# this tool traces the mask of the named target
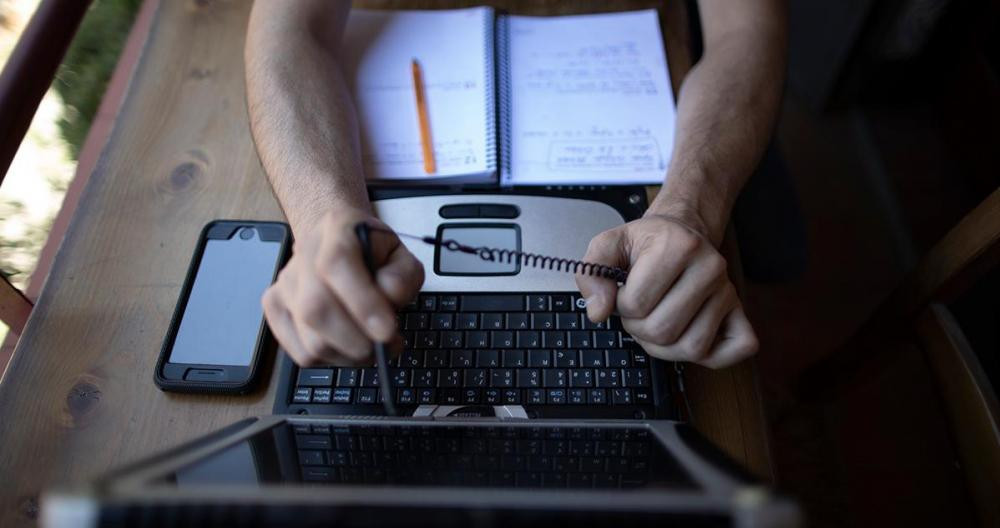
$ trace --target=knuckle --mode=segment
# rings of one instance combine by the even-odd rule
[[[652,337],[654,343],[664,346],[672,345],[677,342],[680,332],[676,324],[666,323],[655,326]]]
[[[302,297],[299,301],[299,315],[302,321],[311,327],[317,327],[324,324],[326,317],[328,304],[321,294],[311,293]]]
[[[727,267],[727,262],[722,256],[717,253],[713,253],[713,254],[706,256],[704,261],[704,265],[707,271],[714,276],[719,277],[723,277],[726,275]]]
[[[683,257],[693,257],[700,249],[702,240],[697,236],[685,230],[678,230],[675,235],[675,239],[671,241],[671,250]]]

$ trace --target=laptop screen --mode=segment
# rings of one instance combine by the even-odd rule
[[[168,475],[166,483],[180,487],[273,485],[277,484],[372,485],[423,487],[614,489],[662,488],[693,491],[697,486],[649,430],[640,426],[586,426],[580,427],[484,424],[480,425],[343,425],[282,423]]]

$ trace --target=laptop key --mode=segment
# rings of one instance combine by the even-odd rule
[[[602,330],[594,331],[594,346],[600,348],[615,348],[619,347],[619,340],[618,342],[619,333],[615,331]]]
[[[648,371],[646,369],[634,368],[624,369],[624,386],[629,387],[649,387]]]
[[[578,388],[568,389],[568,393],[567,402],[570,404],[587,404],[587,399],[586,390]]]
[[[556,316],[556,324],[558,329],[567,330],[578,330],[580,327],[580,314],[576,313],[558,313]]]
[[[517,389],[503,389],[503,404],[520,404],[521,400],[520,395],[521,391]]]
[[[544,368],[552,366],[552,358],[550,350],[527,350],[528,358],[528,366],[533,367]]]
[[[569,371],[570,375],[569,385],[572,387],[581,387],[588,388],[594,386],[593,370],[589,369],[572,369]]]
[[[500,352],[497,350],[477,350],[477,358],[476,367],[484,367],[491,368],[500,366]]]
[[[525,353],[523,350],[501,350],[502,360],[502,365],[505,367],[511,367],[518,368],[526,366]]]
[[[460,313],[456,315],[456,328],[464,330],[476,330],[479,326],[479,318],[477,313]]]
[[[535,388],[541,386],[541,377],[539,369],[516,369],[517,382],[517,386],[523,388]]]
[[[628,350],[607,350],[607,366],[613,368],[626,367],[630,367],[630,355]]]
[[[442,311],[452,312],[457,311],[458,307],[458,297],[453,295],[447,296],[442,296],[438,298],[439,304],[439,309]]]
[[[437,379],[438,369],[415,369],[412,374],[414,387],[437,387]]]
[[[315,388],[313,391],[312,403],[331,403],[332,388]]]
[[[458,367],[460,368],[471,367],[475,365],[475,351],[471,350],[453,350],[451,353],[451,361],[450,363],[451,367]]]
[[[588,399],[589,403],[594,404],[606,404],[607,400],[606,389],[596,388],[598,389],[589,389],[588,394]]]
[[[553,295],[551,298],[551,307],[554,312],[565,312],[572,311],[572,297],[568,295]]]
[[[620,371],[617,369],[596,369],[596,387],[616,388],[621,386]]]
[[[491,342],[493,347],[496,348],[505,349],[514,347],[514,331],[493,331],[491,334]]]
[[[631,389],[623,388],[619,388],[615,389],[611,389],[612,404],[619,405],[633,404],[632,393]]]
[[[481,328],[489,330],[503,330],[505,325],[504,319],[504,315],[500,313],[485,313],[481,315]]]
[[[581,358],[581,366],[586,367],[605,367],[605,355],[603,350],[580,350]]]
[[[539,331],[517,331],[516,334],[517,346],[521,348],[539,348],[541,345],[541,339]]]
[[[468,388],[462,390],[462,404],[476,404],[480,403],[481,397],[481,393],[480,389]]]
[[[488,385],[487,370],[479,368],[473,369],[465,369],[464,374],[464,387],[484,387]]]
[[[312,368],[299,369],[297,384],[299,386],[311,386],[328,387],[333,384],[335,369]]]
[[[467,331],[465,334],[465,347],[474,349],[487,348],[488,346],[488,333],[485,331]]]
[[[452,387],[458,387],[462,386],[462,370],[458,369],[442,369],[439,374],[439,386],[447,388]]]
[[[312,388],[297,388],[293,396],[293,403],[310,403],[312,395]]]
[[[460,331],[442,331],[440,334],[440,338],[441,346],[445,348],[459,348],[463,346],[464,342],[464,333]]]
[[[543,373],[543,382],[545,387],[566,387],[568,383],[566,370],[558,369],[546,369],[542,371]]]
[[[531,325],[532,329],[541,330],[550,330],[555,328],[555,316],[551,313],[535,313],[531,315]]]
[[[440,368],[449,366],[450,358],[448,352],[441,350],[430,350],[426,352],[425,366],[433,368]]]
[[[546,331],[542,333],[543,339],[543,346],[546,348],[566,348],[566,341],[565,332],[551,331]]]
[[[519,295],[462,295],[460,298],[460,309],[464,312],[510,312],[523,311],[525,308],[525,301],[523,296]]]
[[[537,312],[545,312],[550,310],[549,305],[549,295],[532,294],[527,296],[527,307],[528,311]]]
[[[377,390],[372,388],[362,388],[358,390],[357,399],[357,403],[362,404],[374,404],[378,402]]]
[[[578,348],[582,349],[591,348],[593,344],[591,333],[590,331],[569,331],[567,337],[567,343],[570,348]]]
[[[490,373],[491,379],[491,387],[500,387],[505,388],[514,386],[514,370],[510,369],[491,369]]]
[[[529,328],[528,315],[527,313],[508,313],[506,315],[507,321],[506,328],[510,330],[526,330]]]
[[[649,388],[637,388],[633,390],[633,394],[635,403],[640,404],[653,404],[652,394]]]
[[[577,350],[554,350],[554,364],[556,367],[571,368],[579,367],[579,354]]]
[[[442,389],[440,392],[440,399],[439,403],[444,404],[462,404],[462,393],[461,389],[451,388],[447,389]]]
[[[436,403],[436,390],[432,388],[424,388],[422,389],[418,389],[417,394],[417,400],[419,404],[432,404]],[[360,401],[360,395],[359,398]]]
[[[334,390],[332,397],[332,402],[340,404],[351,403],[351,400],[353,389],[349,388],[338,388]]]
[[[525,403],[530,404],[545,404],[545,393],[543,389],[527,389],[525,396]]]

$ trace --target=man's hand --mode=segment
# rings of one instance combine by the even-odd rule
[[[295,243],[293,255],[272,286],[265,293],[262,300],[264,311],[273,333],[298,365],[337,364],[372,364],[372,341],[389,342],[397,351],[401,345],[396,326],[395,309],[411,301],[423,284],[424,274],[422,265],[393,234],[378,232],[372,234],[372,254],[377,270],[374,282],[364,263],[360,245],[353,228],[361,221],[380,228],[387,226],[360,209],[329,213]]]
[[[627,283],[620,288],[608,279],[579,275],[576,282],[587,301],[588,318],[596,322],[607,320],[616,306],[624,327],[651,356],[667,360],[689,361],[713,368],[729,366],[756,352],[758,345],[756,336],[743,310],[735,289],[726,272],[726,262],[706,236],[675,218],[654,214],[601,233],[591,241],[584,260],[629,269]]]

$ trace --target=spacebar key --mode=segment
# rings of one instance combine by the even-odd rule
[[[525,297],[522,295],[462,295],[460,301],[461,311],[468,312],[489,312],[512,311],[525,311]]]

